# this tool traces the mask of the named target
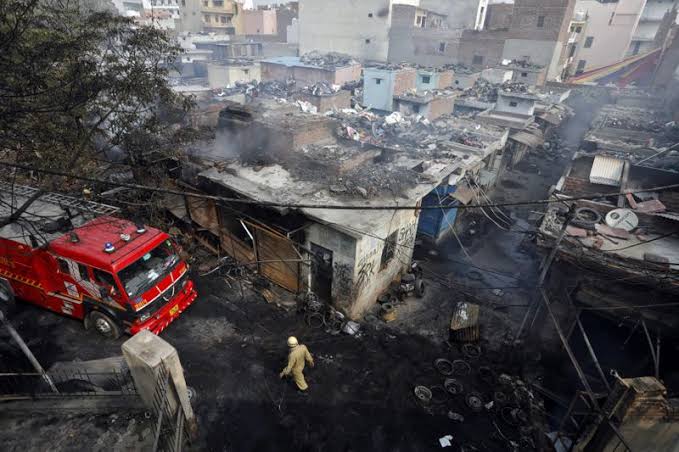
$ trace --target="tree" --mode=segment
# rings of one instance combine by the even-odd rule
[[[74,173],[96,171],[112,150],[121,151],[127,162],[134,166],[170,153],[183,138],[185,129],[176,126],[191,107],[191,101],[174,93],[167,81],[168,72],[181,50],[164,31],[152,27],[138,26],[129,18],[116,16],[113,12],[92,10],[77,0],[4,0],[0,13],[0,157],[40,168],[50,168]]]

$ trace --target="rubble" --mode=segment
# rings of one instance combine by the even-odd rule
[[[326,53],[321,53],[316,51],[312,51],[299,57],[301,62],[307,65],[326,68],[330,68],[343,67],[358,64],[357,61],[348,55],[334,52]]]

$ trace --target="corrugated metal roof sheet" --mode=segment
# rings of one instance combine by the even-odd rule
[[[597,155],[594,159],[589,178],[591,183],[613,186],[620,186],[624,165],[624,160],[607,156]]]

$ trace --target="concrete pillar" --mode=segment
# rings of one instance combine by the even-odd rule
[[[171,413],[176,413],[176,409],[182,409],[190,432],[195,435],[197,428],[196,420],[188,396],[188,392],[182,367],[176,349],[167,342],[147,330],[142,330],[124,343],[121,348],[126,362],[130,370],[138,392],[147,408],[153,409],[154,394],[161,366],[164,365],[170,377],[170,388],[167,392],[169,409]]]

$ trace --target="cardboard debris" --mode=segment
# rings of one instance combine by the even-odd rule
[[[649,201],[645,201],[637,204],[635,210],[640,212],[647,213],[655,213],[666,212],[666,207],[662,202],[658,200],[651,200]]]
[[[570,226],[567,226],[566,231],[567,235],[571,236],[572,237],[587,237],[587,230],[578,227],[572,226],[568,225]]]
[[[631,234],[627,231],[623,229],[610,227],[606,225],[602,224],[596,224],[595,227],[596,231],[601,234],[616,238],[624,239],[626,240],[630,238]]]

